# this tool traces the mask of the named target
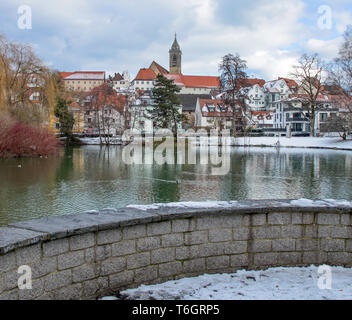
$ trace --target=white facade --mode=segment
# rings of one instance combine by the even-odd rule
[[[98,132],[100,126],[100,134],[106,134],[115,135],[120,134],[124,127],[124,119],[123,115],[117,109],[107,106],[102,109],[98,111],[90,109],[85,111],[85,130],[90,129],[95,130],[93,131]]]
[[[231,107],[226,106],[219,100],[212,100],[208,101],[198,98],[197,101],[195,113],[195,127],[199,128],[214,129],[230,129],[232,126],[233,115]]]
[[[245,93],[247,97],[247,99],[245,99],[245,103],[249,106],[251,110],[262,110],[266,108],[266,96],[264,90],[257,84],[256,84],[251,87],[245,88],[242,90],[246,92]]]

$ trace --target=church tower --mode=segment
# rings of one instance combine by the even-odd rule
[[[182,52],[176,38],[176,32],[175,35],[175,39],[170,50],[169,51],[169,71],[170,73],[181,74],[181,62]]]

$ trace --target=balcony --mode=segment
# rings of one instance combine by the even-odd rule
[[[287,117],[286,122],[309,122],[309,119],[308,118],[298,117],[294,117],[290,118],[288,118]]]

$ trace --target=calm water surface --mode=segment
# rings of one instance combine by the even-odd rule
[[[126,165],[122,160],[122,146],[111,147],[87,146],[62,150],[60,155],[46,159],[20,159],[0,160],[0,225],[5,225],[12,222],[53,215],[61,215],[113,207],[117,208],[130,204],[145,204],[159,202],[209,200],[225,200],[302,198],[321,199],[331,198],[352,200],[352,152],[342,151],[296,149],[252,148],[231,148],[229,152],[231,159],[231,170],[226,176],[212,176],[210,165],[190,165],[186,164],[166,165]]]

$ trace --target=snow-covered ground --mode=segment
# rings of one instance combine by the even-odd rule
[[[130,289],[120,292],[122,299],[141,300],[220,300],[300,300],[347,299],[352,299],[352,268],[335,267],[331,267],[331,289],[321,288],[322,286],[329,287],[329,281],[324,281],[328,274],[324,265],[322,270],[315,266],[308,267],[279,267],[258,271],[252,271],[240,270],[232,274],[216,274],[210,275],[206,274],[201,276],[166,282],[162,284],[152,285],[147,286],[143,285],[135,289]],[[113,297],[105,297],[104,300],[116,300],[119,298]]]
[[[100,145],[100,139],[99,137],[95,138],[85,137],[83,138],[79,138],[79,139],[83,144],[90,145]],[[110,144],[113,145],[121,145],[122,143],[122,141],[120,137],[116,137],[118,138],[110,138]],[[106,144],[104,138],[102,138],[102,143],[105,144]]]
[[[293,147],[308,148],[306,147],[315,148],[325,148],[344,149],[348,149],[352,150],[352,139],[344,141],[339,137],[290,137],[292,138],[282,137],[240,137],[238,138],[232,138],[231,145],[260,146],[267,146],[276,147],[279,143],[280,147]]]
[[[207,209],[235,208],[247,207],[251,206],[256,206],[257,202],[241,204],[239,201],[234,200],[232,201],[198,201],[180,202],[160,203],[156,203],[144,205],[128,205],[127,208],[132,208],[144,211],[163,208]],[[313,200],[303,198],[295,200],[292,200],[288,202],[283,202],[279,200],[272,200],[272,205],[285,207],[289,206],[304,207],[330,207],[339,206],[348,207],[352,208],[352,201],[344,200],[343,199],[339,200],[331,199]]]

